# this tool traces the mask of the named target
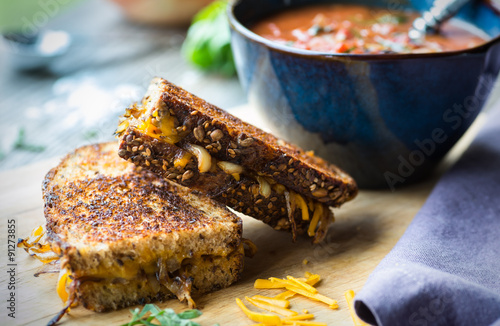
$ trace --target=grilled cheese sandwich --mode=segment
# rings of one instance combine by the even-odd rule
[[[239,119],[161,78],[154,78],[141,102],[126,109],[120,121],[116,132],[121,142],[118,154],[123,158],[166,179],[198,191],[238,211],[261,220],[276,229],[291,231],[295,240],[297,234],[307,233],[313,236],[316,243],[322,241],[333,218],[330,206],[337,207],[356,196],[357,186],[353,179],[337,167]],[[316,215],[314,229],[311,225],[311,217]]]
[[[71,282],[69,298],[74,298],[85,307],[98,312],[117,309],[135,304],[175,297],[194,305],[191,294],[202,293],[226,287],[238,279],[242,270],[244,254],[241,219],[217,202],[160,178],[119,158],[116,142],[83,147],[70,154],[55,168],[48,173],[43,184],[47,237],[53,251],[60,256],[61,269],[67,270]]]

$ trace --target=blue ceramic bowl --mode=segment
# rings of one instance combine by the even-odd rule
[[[232,47],[239,77],[251,103],[265,118],[270,128],[276,135],[299,145],[336,164],[351,174],[361,187],[395,187],[420,179],[430,172],[464,133],[477,116],[486,100],[500,69],[500,15],[488,3],[474,2],[462,9],[458,17],[487,33],[492,39],[481,46],[461,51],[423,54],[331,54],[306,51],[276,44],[253,33],[247,28],[264,17],[287,8],[312,3],[339,3],[343,1],[269,0],[239,0],[230,5],[228,11],[232,34]],[[430,1],[416,1],[398,3],[393,0],[357,0],[348,2],[390,9],[412,8],[421,11],[430,7]]]

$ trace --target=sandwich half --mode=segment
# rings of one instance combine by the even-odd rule
[[[43,184],[47,237],[52,249],[60,256],[61,267],[70,274],[69,297],[81,303],[85,308],[100,312],[174,297],[187,301],[193,306],[191,294],[208,292],[227,287],[238,279],[242,270],[244,255],[241,219],[231,212],[223,205],[183,187],[176,185],[119,158],[117,154],[117,142],[82,147],[65,157],[59,165],[48,173]]]
[[[306,232],[317,242],[321,241],[334,217],[329,207],[337,207],[356,196],[357,186],[353,179],[337,167],[299,148],[236,118],[228,113],[161,78],[154,78],[141,102],[128,108],[121,119],[116,132],[120,140],[120,149],[118,153],[121,157],[145,169],[152,171],[163,178],[201,192],[229,207],[263,221],[276,229],[291,231],[295,240],[296,235]]]

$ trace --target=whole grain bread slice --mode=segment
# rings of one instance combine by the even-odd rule
[[[47,236],[53,250],[61,256],[61,266],[70,272],[74,280],[76,297],[86,308],[98,311],[104,311],[175,296],[190,300],[189,292],[200,293],[226,287],[238,279],[243,268],[242,220],[221,204],[205,196],[195,194],[190,190],[174,184],[123,160],[117,155],[118,143],[107,143],[82,147],[65,157],[59,165],[48,173],[43,184]]]
[[[154,112],[173,117],[178,140],[177,145],[182,147],[186,144],[195,144],[203,147],[217,160],[230,162],[238,164],[249,170],[257,172],[263,176],[269,177],[288,188],[302,195],[319,201],[329,206],[337,207],[356,196],[357,192],[357,186],[354,180],[338,167],[292,144],[263,131],[252,125],[247,123],[164,79],[156,77],[152,81],[143,102],[145,110],[141,118],[153,117]]]
[[[236,210],[261,220],[278,229],[291,230],[294,237],[307,229],[308,234],[315,234],[315,242],[319,242],[326,231],[327,220],[332,220],[333,216],[322,218],[321,232],[315,233],[308,218],[314,216],[318,202],[323,205],[322,212],[329,212],[328,206],[339,206],[357,195],[357,186],[352,178],[335,166],[291,144],[281,140],[235,117],[161,78],[154,78],[142,102],[127,108],[118,126],[117,133],[121,140],[119,154],[123,158],[152,171],[163,177],[204,193]]]

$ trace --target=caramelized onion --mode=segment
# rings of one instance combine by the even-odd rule
[[[186,146],[186,150],[197,157],[198,163],[198,168],[201,174],[202,173],[209,171],[211,167],[211,157],[207,150],[201,146],[192,144],[189,144]]]
[[[222,169],[222,170],[228,174],[239,174],[243,172],[244,168],[240,165],[225,161],[219,161],[218,163],[217,161],[217,166]]]
[[[259,183],[259,192],[263,197],[268,198],[271,194],[271,187],[270,185],[264,177],[257,176],[257,180]]]

